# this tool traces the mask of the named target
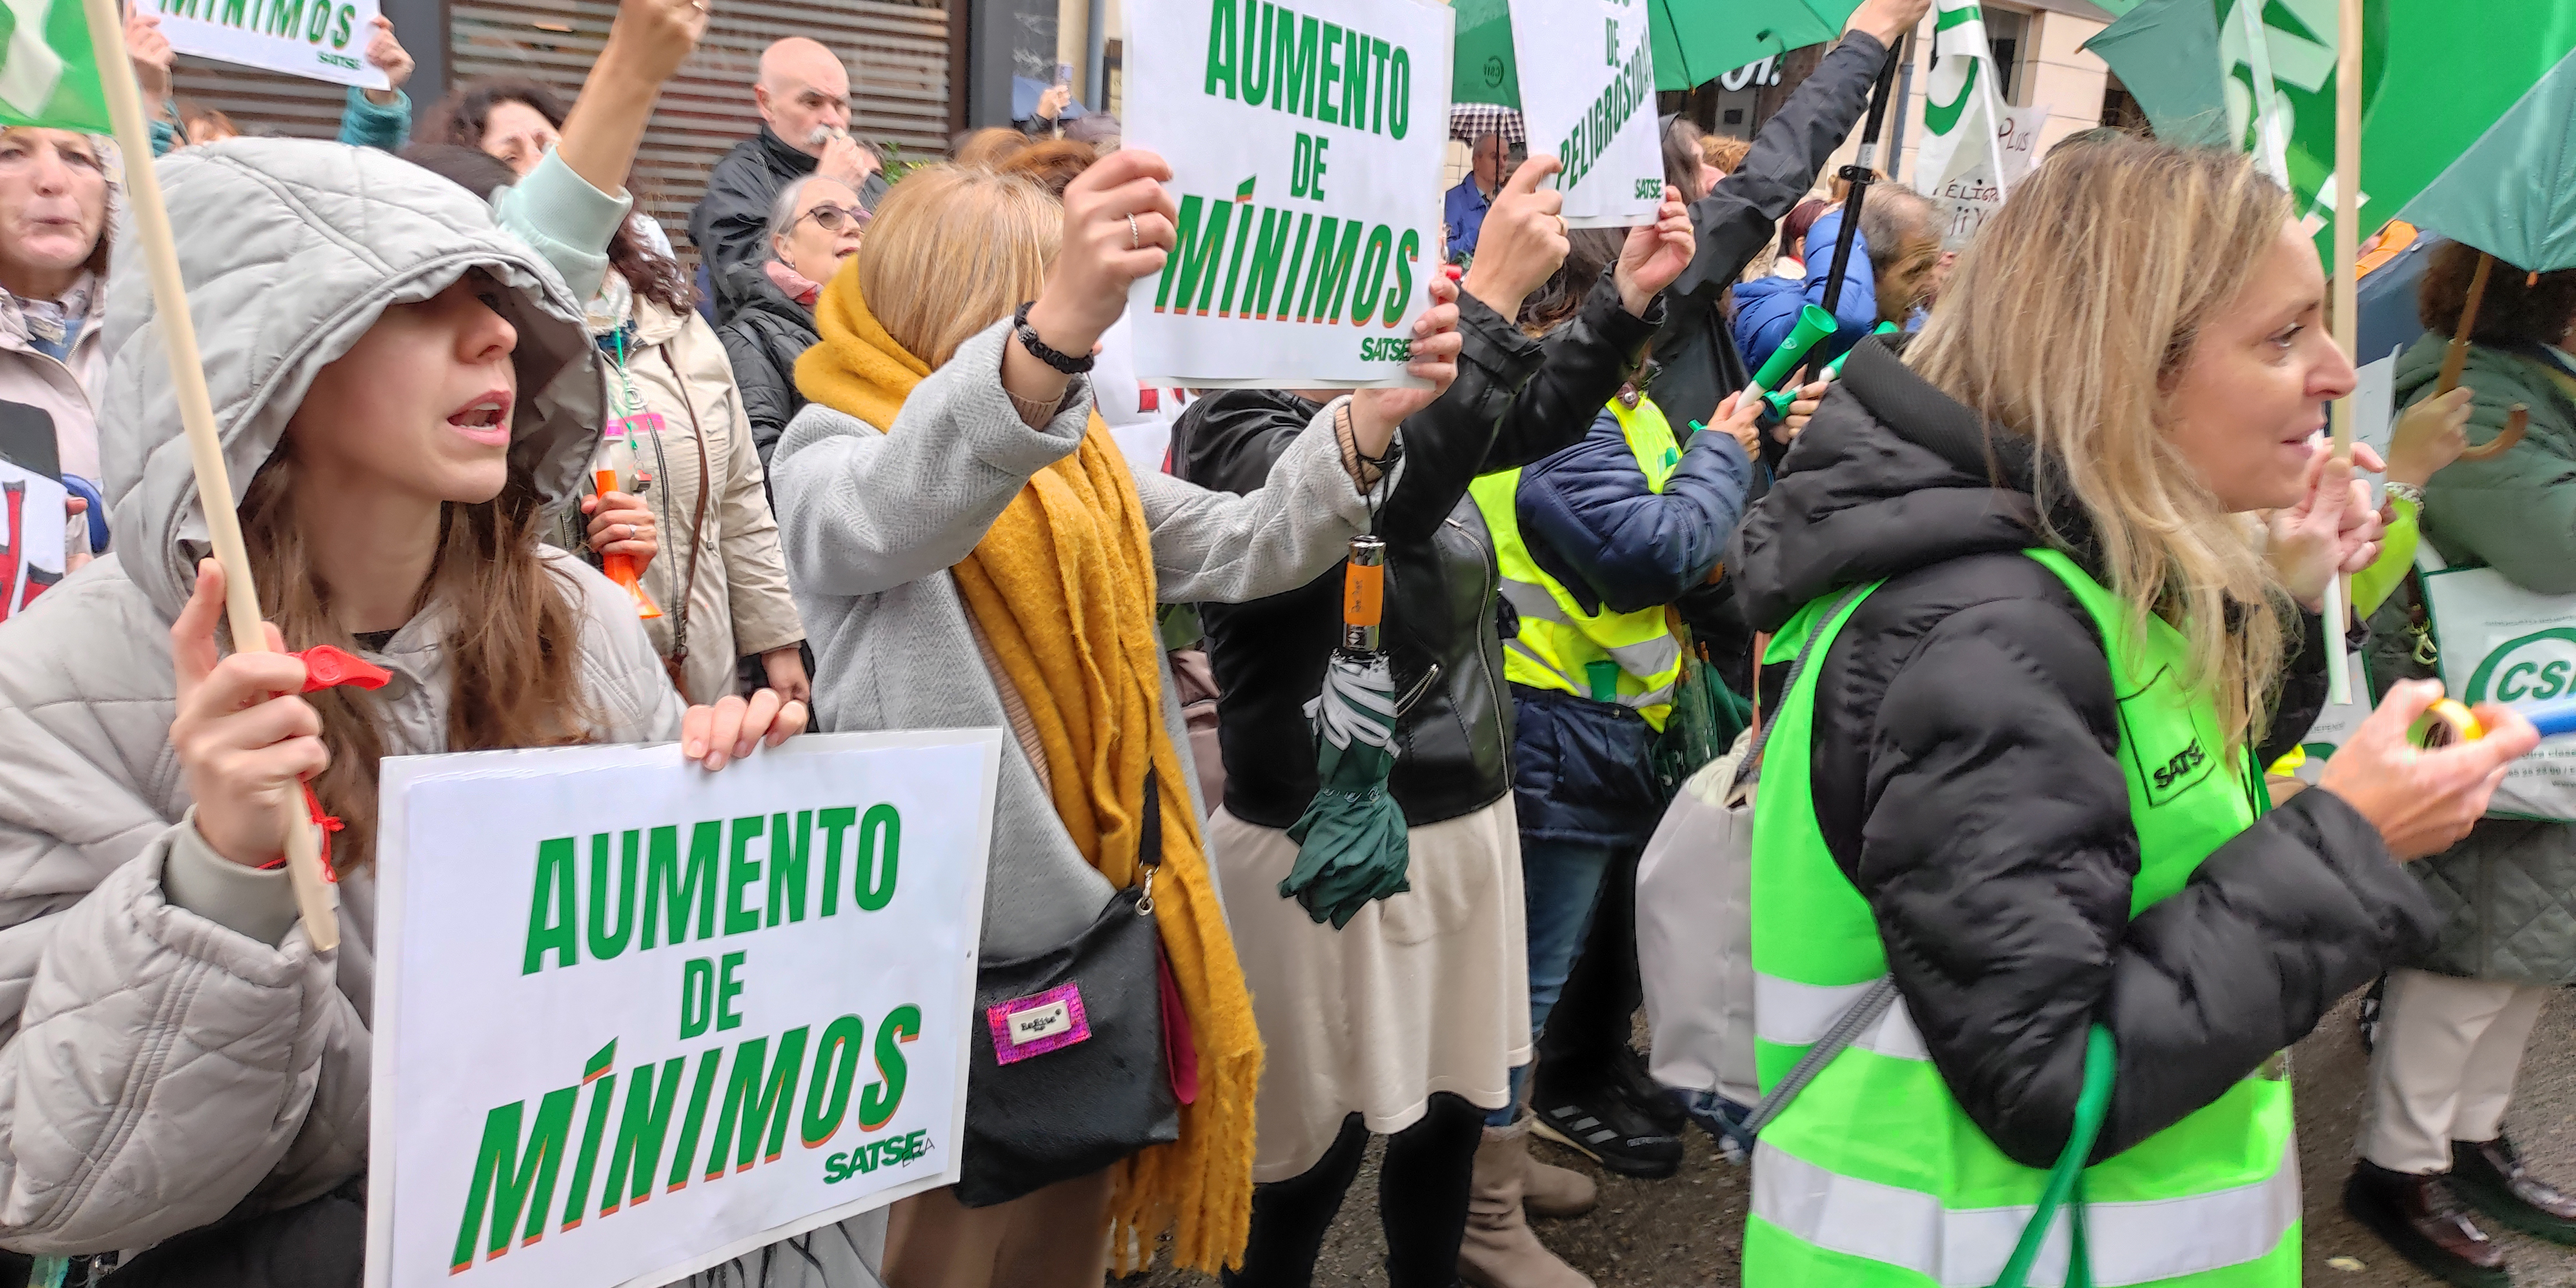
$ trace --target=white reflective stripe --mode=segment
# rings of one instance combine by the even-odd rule
[[[1500,581],[1501,596],[1511,603],[1520,615],[1571,625],[1573,621],[1544,586],[1505,578]]]
[[[1840,986],[1810,985],[1767,974],[1756,974],[1754,989],[1756,1035],[1760,1040],[1784,1046],[1808,1047],[1823,1039],[1839,1019],[1873,986],[1876,981]],[[1880,1020],[1854,1040],[1852,1045],[1898,1059],[1929,1060],[1928,1052],[1901,996],[1892,1003]]]
[[[1752,1214],[1811,1246],[1900,1267],[1949,1288],[1975,1288],[1995,1282],[2036,1209],[2028,1206],[1948,1210],[1930,1193],[1838,1175],[1781,1150],[1766,1136],[1755,1144]],[[2092,1281],[2103,1288],[2150,1283],[2250,1262],[2272,1251],[2301,1214],[2295,1139],[2270,1177],[2244,1186],[2170,1199],[2086,1205]],[[2031,1288],[2064,1285],[2071,1234],[2070,1216],[2061,1212],[2028,1279]]]
[[[1682,657],[1680,644],[1667,632],[1635,644],[1606,647],[1605,651],[1627,673],[1642,680],[1659,675],[1678,666]]]

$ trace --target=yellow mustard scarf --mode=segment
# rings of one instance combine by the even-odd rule
[[[1146,767],[1156,769],[1164,801],[1163,860],[1154,888],[1159,934],[1193,1030],[1199,1071],[1199,1098],[1181,1109],[1179,1139],[1119,1163],[1108,1231],[1120,1274],[1152,1255],[1159,1234],[1172,1230],[1174,1263],[1210,1273],[1239,1261],[1248,1235],[1256,1085],[1263,1057],[1248,992],[1205,858],[1198,820],[1187,804],[1184,767],[1161,715],[1160,645],[1153,609],[1157,599],[1149,534],[1121,451],[1095,413],[1077,452],[1034,475],[953,573],[963,600],[1028,709],[1048,763],[1054,807],[1081,853],[1116,887],[1136,883]],[[796,362],[796,381],[804,396],[889,432],[904,401],[930,368],[891,338],[866,306],[854,272],[842,272],[826,286],[815,309],[819,341]]]

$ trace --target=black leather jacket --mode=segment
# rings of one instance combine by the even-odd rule
[[[1391,791],[1411,824],[1422,825],[1474,813],[1509,790],[1510,700],[1502,675],[1496,558],[1466,492],[1475,476],[1532,463],[1582,436],[1661,322],[1660,300],[1641,319],[1625,312],[1606,273],[1575,320],[1541,344],[1471,296],[1459,300],[1464,346],[1454,387],[1402,426],[1404,465],[1376,528],[1388,545],[1384,639],[1401,701]],[[1327,660],[1339,640],[1341,568],[1297,590],[1246,604],[1201,606],[1211,660],[1222,694],[1219,711],[1228,811],[1249,824],[1285,829],[1303,813],[1317,790],[1315,743],[1303,706],[1318,694]],[[1260,487],[1272,462],[1308,424],[1318,405],[1287,391],[1247,390],[1216,393],[1193,405],[1174,428],[1172,472],[1204,487],[1241,493]]]

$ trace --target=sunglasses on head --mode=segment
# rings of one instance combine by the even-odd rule
[[[862,211],[827,203],[818,205],[806,212],[801,218],[810,218],[825,231],[836,233],[848,230],[856,230],[866,222],[868,216]]]

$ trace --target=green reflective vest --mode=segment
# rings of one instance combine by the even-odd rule
[[[1664,726],[1685,653],[1662,605],[1629,613],[1585,612],[1567,590],[1534,563],[1518,529],[1515,498],[1521,469],[1480,476],[1469,489],[1496,545],[1503,594],[1519,614],[1519,636],[1505,642],[1505,676],[1508,681],[1542,689],[1552,689],[1629,707],[1659,732]],[[1633,409],[1609,402],[1651,492],[1660,493],[1679,462],[1680,450],[1667,420],[1651,399],[1641,397]]]
[[[1901,999],[1825,1068],[1758,1137],[1742,1276],[1746,1288],[1952,1288],[1993,1284],[2032,1214],[2047,1172],[2018,1165],[1994,1146],[1951,1097]],[[2301,1211],[2288,1082],[2258,1071],[2197,1112],[2084,1173],[2093,1284],[2186,1284],[2201,1288],[2293,1288],[2299,1281]],[[1851,612],[1849,606],[1825,627],[1805,670],[1777,709],[1755,804],[1751,885],[1757,1069],[1766,1093],[1888,967],[1868,903],[1837,866],[1815,820],[1809,770],[1817,665]],[[2228,758],[2212,702],[2182,686],[2187,648],[2180,634],[2156,618],[2137,639],[2127,605],[2061,553],[2027,552],[2062,578],[2099,625],[2117,683],[2121,758],[2141,850],[2131,915],[2178,891],[2212,850],[2253,823],[2257,810],[2242,753]],[[1835,601],[1815,600],[1773,638],[1767,658],[1786,661]],[[2064,1283],[2069,1231],[2063,1213],[2030,1283]]]

